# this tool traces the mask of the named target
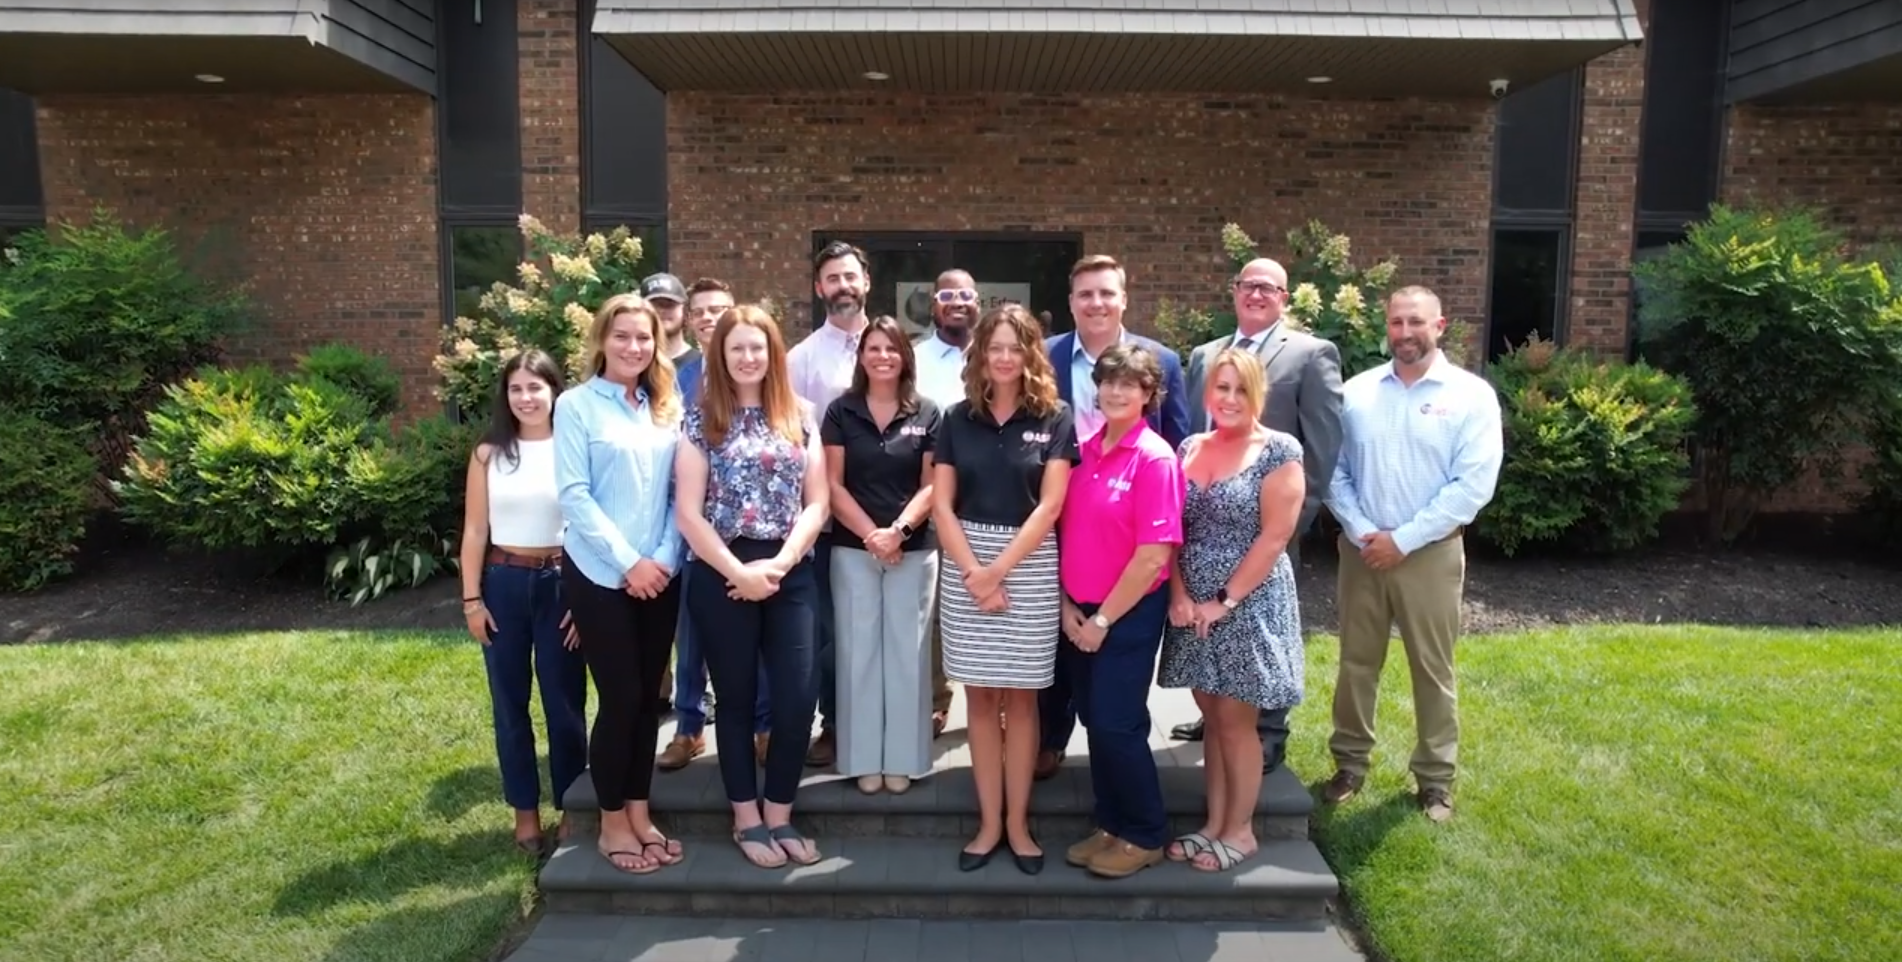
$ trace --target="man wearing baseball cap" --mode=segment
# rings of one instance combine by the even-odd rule
[[[661,349],[674,363],[676,370],[700,356],[700,352],[687,340],[685,326],[685,305],[687,298],[686,286],[673,274],[664,272],[650,275],[641,282],[640,293],[655,309],[661,321],[663,343]]]

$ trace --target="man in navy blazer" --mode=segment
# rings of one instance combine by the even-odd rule
[[[1173,450],[1191,433],[1183,367],[1178,353],[1156,341],[1130,332],[1122,324],[1127,305],[1125,270],[1113,257],[1093,254],[1077,262],[1070,274],[1070,306],[1076,322],[1076,332],[1048,337],[1045,342],[1061,399],[1074,410],[1079,440],[1093,432],[1104,420],[1096,407],[1096,391],[1092,373],[1096,359],[1113,344],[1126,341],[1148,349],[1159,357],[1163,373],[1162,401],[1158,411],[1147,420]],[[1040,780],[1052,776],[1062,760],[1076,722],[1069,681],[1060,671],[1054,684],[1039,693],[1042,739],[1034,776]]]

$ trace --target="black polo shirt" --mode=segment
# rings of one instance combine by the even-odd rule
[[[863,396],[849,391],[829,405],[820,429],[822,445],[844,449],[843,485],[871,520],[880,527],[891,526],[922,485],[924,457],[933,450],[941,420],[940,411],[929,399],[918,397],[916,410],[909,414],[899,412],[881,432]],[[926,512],[902,547],[906,551],[935,549],[936,543]],[[864,541],[836,520],[826,536],[832,545],[862,549]]]
[[[988,408],[973,412],[968,401],[959,401],[947,411],[940,426],[934,458],[935,464],[955,466],[957,480],[954,512],[961,520],[1012,527],[1022,526],[1039,502],[1045,463],[1055,459],[1067,460],[1074,466],[1079,459],[1071,407],[1061,402],[1051,414],[1038,418],[1021,406],[1002,426],[995,422]]]

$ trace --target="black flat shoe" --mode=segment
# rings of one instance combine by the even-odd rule
[[[977,853],[966,851],[961,851],[959,857],[959,869],[963,872],[970,872],[978,870],[984,867],[988,864],[1003,845],[1001,841],[987,852]]]
[[[1012,852],[1013,858],[1019,871],[1028,876],[1038,875],[1043,870],[1045,858],[1042,854],[1034,855],[1025,855]]]

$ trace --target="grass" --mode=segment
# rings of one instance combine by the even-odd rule
[[[1629,627],[1470,638],[1461,642],[1462,738],[1456,819],[1444,826],[1429,825],[1411,805],[1407,760],[1414,732],[1404,655],[1396,641],[1383,682],[1375,765],[1362,796],[1319,817],[1317,839],[1341,878],[1374,955],[1392,962],[1544,962],[1902,959],[1902,719],[1902,640],[1893,632],[1786,632]],[[1337,649],[1332,639],[1309,644],[1309,698],[1294,717],[1293,767],[1311,782],[1333,770],[1325,746]]]
[[[510,819],[499,798],[480,656],[466,637],[417,633],[291,633],[138,642],[0,648],[0,943],[9,962],[221,960],[463,962],[485,959],[532,905],[533,865],[510,850]]]

